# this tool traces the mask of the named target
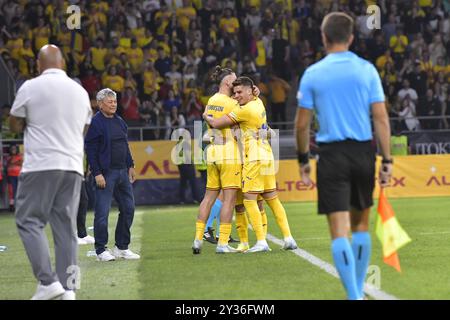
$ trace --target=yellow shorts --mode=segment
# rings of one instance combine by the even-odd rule
[[[244,164],[242,172],[243,181],[242,182],[242,193],[261,193],[270,192],[276,190],[276,180],[274,166],[274,162],[272,161],[265,162],[259,161],[252,161]]]
[[[206,188],[210,190],[229,189],[241,189],[242,165],[238,163],[232,164],[234,163],[219,163],[215,162],[207,164],[207,183]]]
[[[243,205],[243,193],[241,188],[239,191],[238,189],[236,201],[236,206],[239,205]],[[257,201],[264,200],[264,199],[261,194],[258,194],[257,199]]]

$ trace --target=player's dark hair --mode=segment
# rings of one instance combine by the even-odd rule
[[[213,82],[219,85],[225,77],[229,75],[234,73],[231,69],[227,68],[223,68],[220,66],[216,66],[210,78]]]
[[[238,86],[247,86],[252,88],[253,90],[254,88],[254,83],[252,79],[248,77],[244,76],[240,76],[242,77],[238,77],[233,83],[233,87]]]
[[[353,34],[354,24],[353,18],[347,14],[342,12],[332,12],[325,16],[322,23],[321,30],[324,34],[327,40],[331,44],[344,44],[348,42],[352,34]]]

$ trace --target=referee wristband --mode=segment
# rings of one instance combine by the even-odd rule
[[[382,164],[393,164],[393,159],[392,158],[390,159],[384,159],[383,157],[382,162]]]
[[[305,165],[309,164],[309,152],[305,152],[307,153],[298,153],[298,161],[300,165]]]

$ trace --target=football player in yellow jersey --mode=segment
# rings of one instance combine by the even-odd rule
[[[253,81],[247,77],[239,77],[233,84],[234,97],[238,102],[240,106],[227,115],[217,119],[208,117],[204,114],[205,119],[211,127],[219,129],[239,124],[242,136],[244,140],[244,162],[242,174],[243,178],[243,185],[242,189],[244,196],[243,203],[248,214],[256,234],[257,242],[255,246],[245,252],[252,252],[269,251],[270,249],[266,241],[260,212],[257,203],[257,195],[261,194],[268,204],[272,211],[283,234],[284,240],[284,244],[283,249],[296,249],[297,245],[291,235],[285,211],[277,195],[273,153],[267,138],[267,123],[265,107],[260,99],[255,97],[253,93],[254,89]]]
[[[207,183],[205,196],[200,205],[196,225],[196,233],[192,248],[194,254],[199,254],[201,250],[203,235],[206,221],[212,208],[221,188],[223,191],[223,202],[220,214],[220,234],[216,250],[216,253],[233,253],[238,251],[227,244],[231,233],[231,225],[234,207],[236,200],[237,190],[241,188],[241,170],[242,164],[236,140],[229,127],[222,130],[213,130],[209,129],[209,135],[211,138],[211,142],[207,150]],[[217,119],[229,113],[238,106],[237,102],[230,97],[232,92],[233,82],[236,78],[235,73],[230,69],[223,68],[217,66],[212,76],[212,80],[216,82],[219,86],[219,91],[210,98],[206,107],[205,112],[208,118]]]

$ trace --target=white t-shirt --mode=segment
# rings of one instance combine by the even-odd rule
[[[83,134],[84,126],[90,124],[92,113],[88,94],[84,88],[68,77],[62,69],[46,69],[40,76],[26,82],[19,88],[10,115],[21,118],[25,118],[26,125],[24,133],[24,160],[21,172],[31,172],[53,170],[75,171],[83,175],[84,138]]]

